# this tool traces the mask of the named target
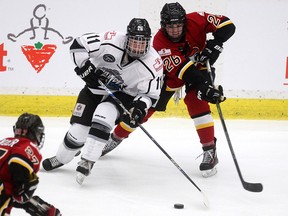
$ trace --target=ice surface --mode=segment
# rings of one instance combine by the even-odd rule
[[[145,134],[139,128],[115,150],[98,161],[95,165],[92,173],[85,181],[82,186],[78,185],[75,180],[77,163],[80,159],[80,155],[69,164],[51,172],[47,172],[41,169],[39,173],[40,181],[36,194],[59,208],[64,216],[174,216],[205,216],[265,216],[286,215],[288,211],[287,203],[288,199],[288,173],[287,163],[288,141],[288,121],[280,121],[226,120],[226,124],[238,162],[244,178],[247,182],[262,183],[264,187],[263,193],[254,193],[244,190],[238,176],[220,121],[215,120],[216,135],[218,139],[217,146],[219,160],[218,173],[210,178],[203,178],[198,168],[202,158],[195,160],[202,151],[192,120],[188,119],[172,118],[157,119],[153,118],[143,126],[180,166],[201,189],[208,198],[210,203],[209,209],[204,206],[202,194],[197,190]],[[46,141],[42,151],[44,159],[54,155],[69,126],[69,118],[60,118],[44,117],[43,120],[46,127]],[[12,135],[12,127],[17,117],[0,117],[0,129],[2,138]],[[13,209],[11,216],[18,216],[27,215],[23,210]],[[181,203],[185,205],[184,209],[173,209],[174,203]]]

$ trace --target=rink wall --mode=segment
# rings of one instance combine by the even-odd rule
[[[38,114],[42,116],[54,116],[65,117],[70,116],[73,110],[76,99],[76,96],[53,96],[49,95],[45,96],[25,95],[0,95],[0,115],[9,116],[16,116],[24,112],[29,112]],[[288,115],[287,111],[288,107],[288,100],[262,99],[242,99],[228,98],[225,102],[221,103],[221,106],[224,117],[228,119],[269,119],[288,120]],[[180,117],[189,118],[184,102],[181,99],[177,106],[172,99],[168,105],[167,111],[155,113],[154,117]],[[218,119],[218,113],[215,105],[211,104],[212,113],[214,118]]]
[[[0,27],[1,31],[0,38],[0,115],[17,115],[25,111],[33,112],[46,116],[69,116],[73,109],[77,94],[84,84],[76,75],[69,54],[69,47],[74,37],[93,31],[100,32],[110,30],[125,31],[128,22],[134,17],[144,17],[149,21],[153,35],[159,27],[159,13],[164,3],[173,1],[158,0],[153,2],[152,8],[150,0],[112,0],[107,3],[102,1],[86,0],[84,4],[78,1],[58,0],[43,1],[35,0],[26,1],[16,0],[3,0],[0,9]],[[205,11],[216,14],[222,14],[228,16],[236,25],[236,33],[229,41],[224,44],[224,50],[216,64],[216,84],[221,84],[228,99],[221,105],[225,118],[254,119],[288,119],[288,16],[287,12],[288,0],[244,0],[240,1],[232,0],[179,0],[187,12],[194,11]],[[166,113],[157,113],[154,117],[178,116],[185,117],[187,113],[182,99],[177,107],[171,100]],[[217,118],[217,111],[215,105],[211,105],[213,115]],[[77,16],[75,11],[85,11],[84,15]]]

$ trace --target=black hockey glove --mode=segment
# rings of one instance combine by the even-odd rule
[[[142,121],[144,118],[146,114],[146,110],[145,112],[146,107],[146,103],[142,101],[138,100],[132,102],[129,110],[130,114],[130,115],[126,113],[123,114],[123,121],[127,124],[132,128],[136,128]]]
[[[209,40],[206,42],[206,46],[202,52],[199,58],[199,62],[204,64],[209,59],[210,64],[213,65],[215,63],[223,49],[223,43],[215,40]]]
[[[35,216],[61,216],[60,210],[56,208],[52,205],[48,203],[43,200],[38,196],[34,196],[29,200],[30,201],[23,204],[18,203],[14,202],[13,205],[13,207],[20,208],[24,209],[28,214]]]
[[[38,178],[36,174],[33,174],[33,176],[31,180],[27,183],[21,185],[17,187],[14,193],[13,198],[16,202],[23,203],[27,202],[31,198],[35,191],[39,182]]]
[[[80,68],[78,67],[77,66],[74,70],[79,77],[91,88],[99,86],[98,85],[98,77],[96,73],[95,74],[96,68],[90,61],[91,60],[87,60],[84,66]]]
[[[200,86],[197,92],[197,96],[199,100],[204,100],[211,103],[216,104],[216,103],[220,103],[226,100],[226,97],[223,96],[223,89],[221,85],[217,86],[214,88],[206,82],[204,85]]]
[[[99,78],[105,85],[105,86],[111,90],[117,90],[115,91],[121,90],[126,86],[124,83],[124,81],[121,76],[120,73],[116,70],[111,69],[103,67],[99,67],[101,68],[97,68],[96,73]]]

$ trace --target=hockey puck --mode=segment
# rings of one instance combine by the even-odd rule
[[[183,209],[184,208],[184,204],[179,203],[175,203],[177,204],[174,204],[174,208],[177,209]]]

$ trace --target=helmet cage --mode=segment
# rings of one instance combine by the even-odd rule
[[[151,30],[149,26],[149,24],[146,19],[137,18],[133,18],[127,27],[127,31],[125,43],[124,47],[128,55],[135,58],[139,58],[145,55],[148,51],[150,47],[151,37]]]
[[[151,39],[151,37],[146,38],[148,37],[135,36],[131,36],[127,35],[125,44],[125,48],[128,55],[134,58],[139,58],[146,55],[150,47]]]

